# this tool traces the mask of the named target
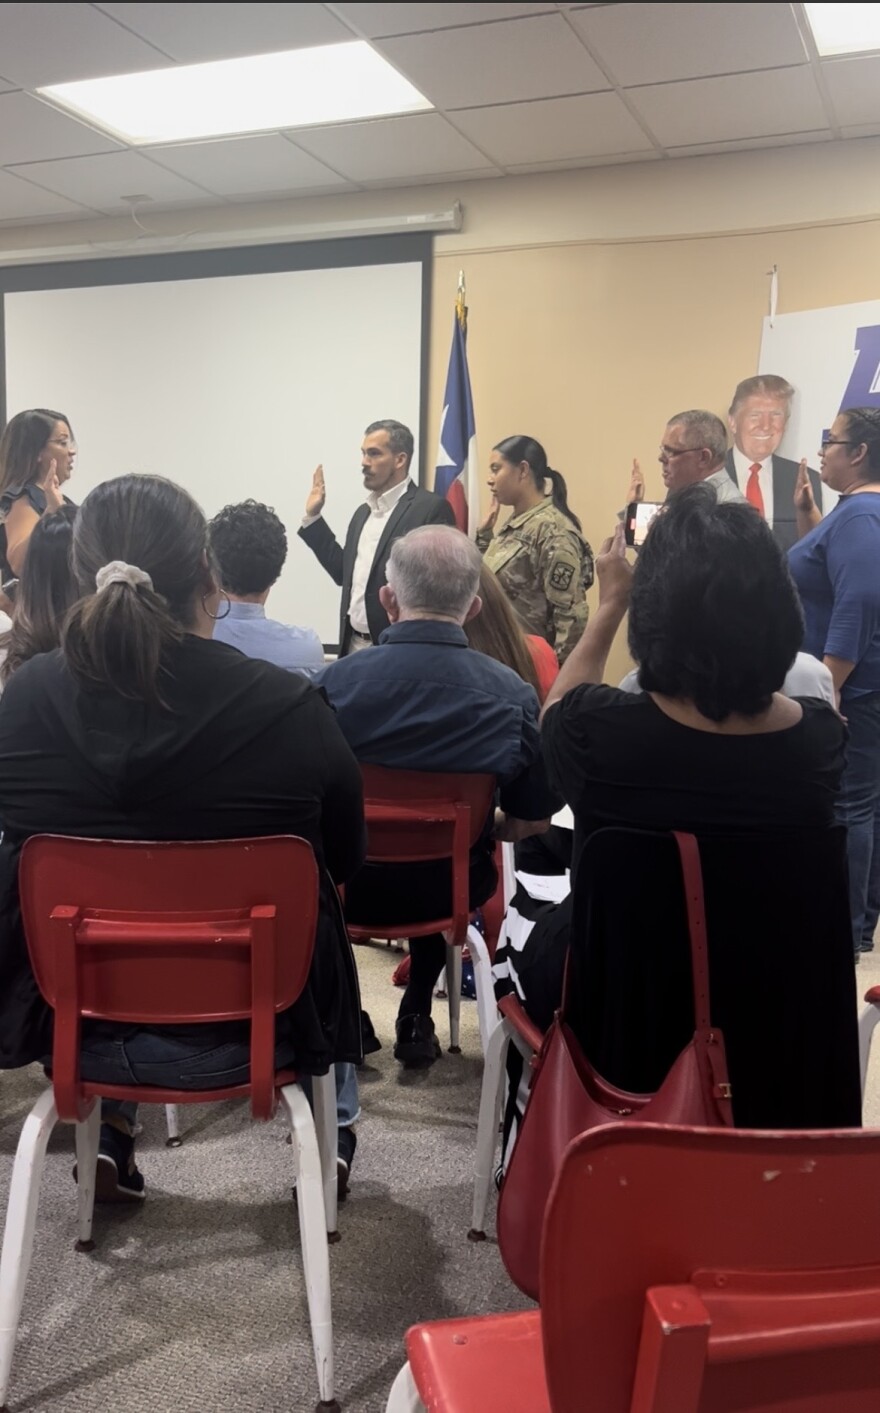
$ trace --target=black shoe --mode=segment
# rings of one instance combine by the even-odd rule
[[[361,1026],[362,1044],[364,1056],[380,1051],[382,1046],[375,1032],[370,1016],[365,1010],[361,1010]]]
[[[874,942],[872,938],[871,940],[863,940],[860,944],[860,953],[869,953],[874,951]]]
[[[347,1127],[341,1127],[338,1131],[337,1164],[337,1201],[344,1201],[347,1195],[351,1169],[357,1145],[357,1136],[353,1128]]]
[[[95,1201],[101,1203],[125,1203],[145,1200],[145,1184],[143,1176],[136,1165],[134,1157],[134,1138],[107,1124],[102,1124],[101,1129],[95,1181]],[[77,1170],[74,1166],[73,1175],[76,1182]]]
[[[430,1016],[411,1014],[398,1019],[396,1026],[396,1043],[394,1049],[394,1058],[408,1066],[420,1067],[432,1065],[441,1054],[441,1048],[436,1036],[434,1024]]]

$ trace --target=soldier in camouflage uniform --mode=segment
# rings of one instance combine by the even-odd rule
[[[564,477],[547,466],[546,455],[540,444],[527,437],[511,437],[502,442],[493,450],[490,471],[493,507],[476,537],[487,566],[494,572],[528,632],[544,637],[554,648],[561,664],[585,630],[588,614],[585,594],[593,580],[593,554],[581,530],[580,523],[568,508]],[[514,513],[497,534],[493,531],[501,505],[510,505]],[[552,496],[545,495],[545,483],[552,484]]]

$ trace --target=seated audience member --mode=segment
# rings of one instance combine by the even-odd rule
[[[270,590],[279,578],[288,554],[286,530],[274,510],[251,499],[239,504],[226,506],[209,523],[210,543],[222,587],[229,599],[229,611],[215,622],[213,637],[254,658],[258,658],[312,679],[325,664],[322,643],[315,630],[283,624],[266,617],[265,606]],[[339,1198],[345,1197],[357,1140],[353,1126],[359,1115],[357,1086],[353,1066],[337,1065],[337,1089]]]
[[[219,573],[221,586],[229,598],[229,611],[216,621],[214,639],[237,648],[249,656],[259,658],[311,678],[324,666],[322,642],[313,629],[287,625],[267,618],[265,606],[270,590],[279,578],[287,556],[288,545],[284,526],[273,510],[252,499],[239,504],[226,506],[212,519],[209,526],[211,546]]]
[[[335,709],[344,735],[360,762],[405,770],[493,774],[499,782],[503,837],[521,837],[541,829],[557,803],[548,791],[539,757],[536,693],[513,670],[470,648],[462,625],[479,612],[480,555],[472,542],[452,527],[428,526],[414,530],[393,545],[381,600],[391,622],[374,649],[347,657],[327,667],[319,680]],[[346,914],[351,920],[377,923],[427,920],[449,909],[450,871],[445,862],[402,865],[365,865],[346,887]],[[395,1057],[403,1063],[431,1064],[440,1052],[430,1014],[433,989],[445,960],[444,938],[440,933],[412,940],[410,979],[399,1008]],[[496,883],[491,818],[471,855],[470,902],[475,908],[492,896]]]
[[[301,1000],[276,1023],[276,1062],[321,1074],[336,1058],[357,1061],[361,1054],[354,962],[339,914],[334,884],[350,877],[364,859],[362,788],[358,766],[323,696],[299,677],[210,641],[220,599],[204,515],[186,491],[157,476],[122,476],[93,489],[78,514],[73,534],[73,569],[82,596],[68,613],[60,649],[34,658],[13,674],[0,701],[0,899],[0,1067],[18,1067],[50,1054],[52,1018],[33,981],[17,906],[18,851],[30,836],[44,832],[114,839],[197,839],[292,834],[306,838],[314,850],[321,874],[321,904],[311,976]],[[249,1035],[246,1023],[156,1028],[95,1022],[82,1026],[81,1074],[96,1083],[145,1083],[195,1088],[244,1081],[249,1067]],[[142,1197],[143,1180],[134,1163],[134,1105],[107,1104],[98,1174],[98,1195],[113,1201]]]
[[[5,685],[9,678],[22,664],[38,654],[48,652],[58,647],[66,613],[79,596],[71,565],[72,526],[77,512],[74,506],[66,506],[45,514],[34,527],[16,593],[14,613],[9,630],[0,637],[2,660],[0,667],[0,685]]]
[[[482,562],[478,585],[482,610],[463,625],[470,647],[511,668],[537,692],[542,702],[559,671],[558,659],[553,649],[545,639],[526,632],[508,598],[493,572]]]
[[[701,483],[713,488],[719,503],[735,502],[744,503],[746,499],[729,474],[725,462],[727,454],[727,432],[721,419],[711,412],[695,409],[676,414],[667,423],[658,453],[667,494]],[[644,477],[638,461],[634,460],[626,503],[639,502],[644,499]]]
[[[48,510],[58,510],[66,501],[62,488],[72,475],[77,449],[70,424],[65,414],[45,409],[31,409],[15,415],[7,425],[0,442],[0,584],[20,574],[29,538],[40,517]]]
[[[780,691],[802,636],[803,620],[783,554],[766,523],[746,505],[716,504],[709,492],[695,486],[673,497],[652,525],[634,569],[626,560],[621,527],[597,560],[601,601],[582,639],[548,695],[543,718],[543,746],[550,778],[571,806],[575,822],[575,862],[585,839],[604,826],[691,831],[701,837],[743,835],[805,837],[805,832],[830,829],[843,764],[845,726],[826,699],[787,699]],[[516,989],[539,1023],[545,1026],[560,995],[568,937],[555,916],[536,925],[520,956],[510,955],[501,990]],[[842,997],[837,957],[829,959],[829,1005],[816,1029],[816,1056],[848,1050],[852,1017],[851,998]],[[602,684],[608,653],[628,609],[630,651],[639,664],[639,692],[632,694]],[[817,1082],[817,1112],[834,1112],[840,1123],[857,1122],[851,1092],[830,1094]],[[797,971],[785,1003],[797,1009]],[[726,998],[713,987],[713,999],[723,1011]],[[607,1005],[625,1004],[610,991]]]

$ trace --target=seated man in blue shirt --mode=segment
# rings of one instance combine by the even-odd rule
[[[491,896],[498,881],[493,858],[493,836],[513,839],[544,830],[558,803],[546,784],[540,753],[537,696],[510,668],[470,648],[462,625],[481,610],[478,588],[481,558],[476,546],[462,533],[448,526],[432,525],[415,529],[393,544],[380,600],[391,622],[374,647],[330,664],[318,679],[336,710],[342,731],[359,761],[392,768],[433,772],[494,774],[498,782],[501,820],[489,819],[470,860],[470,904],[476,908]],[[418,922],[449,912],[450,868],[446,862],[364,866],[346,886],[346,914],[353,922]],[[440,1052],[430,1014],[433,989],[445,960],[444,938],[440,933],[411,940],[411,976],[397,1015],[395,1057],[405,1064],[432,1064]]]
[[[270,590],[279,578],[287,556],[288,544],[284,525],[272,509],[251,499],[238,504],[224,507],[210,522],[210,540],[219,570],[221,585],[230,599],[229,612],[216,621],[213,637],[238,649],[248,656],[268,661],[282,668],[312,678],[325,665],[321,640],[313,629],[288,625],[267,618],[265,606]]]

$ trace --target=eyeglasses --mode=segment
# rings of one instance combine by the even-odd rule
[[[63,436],[62,438],[49,438],[49,445],[57,446],[65,450],[71,450],[75,452],[77,449],[76,443],[72,440]]]
[[[828,438],[822,440],[819,451],[819,456],[823,455],[829,446],[841,445],[853,446],[859,444],[849,439],[840,439]]]
[[[662,459],[671,460],[689,453],[702,451],[703,447],[687,448],[676,448],[661,444],[659,448],[659,454]]]

